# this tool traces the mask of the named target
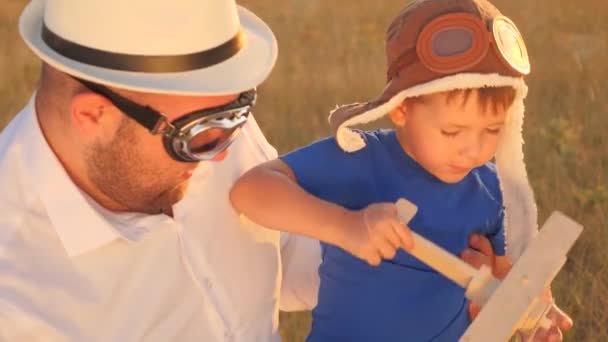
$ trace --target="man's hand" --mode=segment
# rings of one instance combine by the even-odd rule
[[[371,265],[375,266],[379,265],[382,259],[393,259],[398,249],[410,250],[413,246],[413,237],[408,227],[400,221],[397,215],[397,209],[394,203],[376,203],[358,211],[353,212],[351,218],[347,221],[340,247]]]
[[[491,267],[495,276],[500,279],[506,277],[506,272],[496,270],[496,257],[490,242],[486,237],[475,234],[470,237],[469,242],[470,247],[461,253],[461,259],[477,269],[484,265]],[[539,329],[536,333],[532,341],[537,342],[557,342],[562,341],[563,336],[561,331],[566,331],[572,328],[573,322],[571,318],[560,309],[554,305],[548,317],[552,320],[553,324],[550,329]],[[469,306],[469,312],[471,319],[475,319],[481,309],[472,303]],[[542,295],[549,301],[552,297],[551,292],[548,288]]]

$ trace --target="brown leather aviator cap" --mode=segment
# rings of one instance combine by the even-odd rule
[[[520,33],[512,21],[505,17],[491,4],[485,0],[418,0],[406,7],[394,20],[388,29],[386,37],[387,79],[388,83],[381,94],[375,99],[366,103],[359,103],[343,106],[335,110],[330,117],[330,124],[334,133],[347,120],[367,112],[385,103],[403,90],[451,75],[463,73],[488,74],[497,74],[505,76],[520,77],[529,73],[530,66],[526,48]]]

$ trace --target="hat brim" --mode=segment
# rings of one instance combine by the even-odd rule
[[[243,7],[238,6],[238,13],[242,27],[246,36],[245,44],[239,52],[224,62],[202,69],[184,72],[150,74],[146,73],[119,71],[90,65],[75,61],[59,54],[45,44],[41,37],[45,1],[33,0],[25,8],[20,18],[19,27],[22,38],[38,57],[50,65],[66,73],[94,82],[125,89],[154,93],[189,95],[218,95],[239,93],[255,87],[262,83],[268,76],[272,70],[276,61],[278,52],[277,42],[270,28],[257,16]]]

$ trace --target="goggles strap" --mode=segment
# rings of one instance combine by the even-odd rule
[[[167,120],[165,116],[148,106],[140,106],[101,85],[81,79],[76,79],[81,83],[92,91],[100,94],[109,99],[113,104],[115,106],[128,116],[146,128],[154,134],[162,133],[165,134],[171,134],[171,131],[175,129]]]

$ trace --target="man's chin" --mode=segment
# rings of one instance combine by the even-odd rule
[[[183,181],[173,188],[169,193],[170,201],[172,202],[171,205],[175,204],[183,199],[188,188],[190,182],[189,179]]]
[[[173,206],[184,198],[187,189],[189,184],[189,180],[185,180],[174,187],[160,194],[153,203],[150,203],[149,207],[157,212],[160,211],[165,213],[170,210]]]

